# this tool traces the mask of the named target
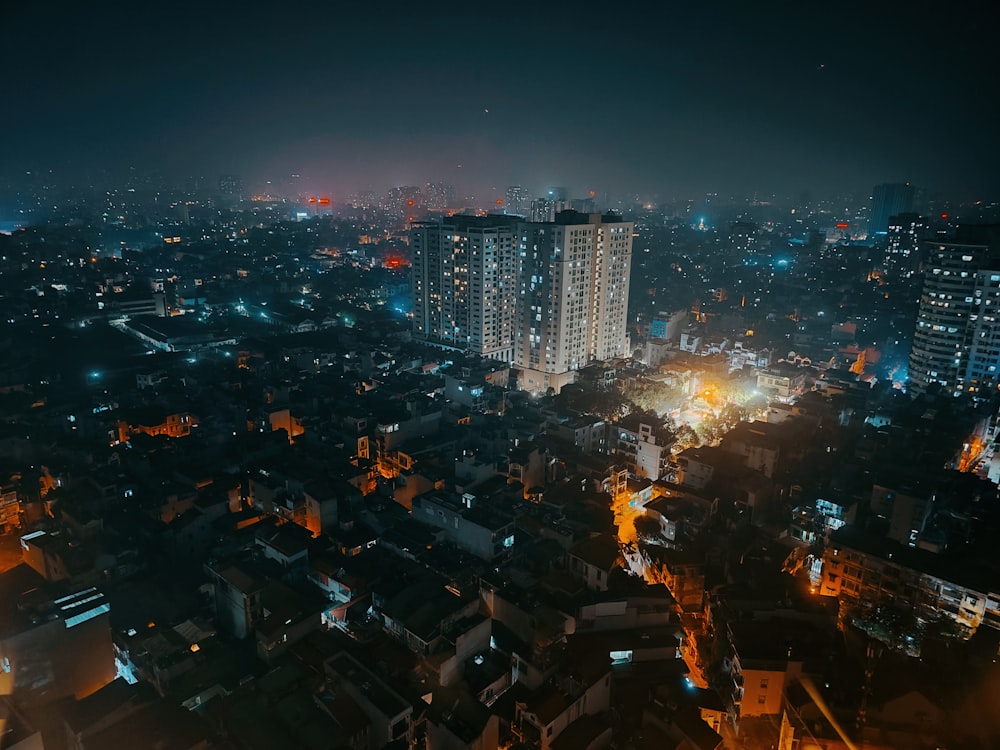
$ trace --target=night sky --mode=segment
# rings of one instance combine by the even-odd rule
[[[999,56],[994,43],[991,3],[948,5],[927,2],[605,3],[597,12],[587,3],[220,3],[95,4],[76,2],[6,2],[0,12],[0,95],[0,172],[9,179],[26,170],[51,170],[60,177],[82,179],[106,169],[117,173],[129,166],[175,178],[236,173],[252,188],[297,171],[305,188],[344,198],[354,190],[444,180],[467,194],[488,197],[514,183],[539,191],[547,185],[660,198],[694,197],[711,190],[724,195],[865,192],[878,182],[910,181],[932,193],[960,199],[1000,198]]]

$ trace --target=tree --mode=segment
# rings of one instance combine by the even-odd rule
[[[685,422],[674,427],[673,430],[678,447],[682,450],[689,447],[701,445],[701,438],[693,427],[689,424]]]
[[[729,431],[733,429],[739,422],[744,421],[749,417],[749,410],[746,406],[730,403],[723,407],[719,413],[705,420],[700,427],[700,434],[706,443],[716,443]]]
[[[626,388],[623,394],[625,399],[631,402],[640,409],[661,414],[667,413],[681,407],[685,400],[685,395],[680,387],[663,382],[642,380],[634,383]]]
[[[607,420],[619,419],[623,414],[631,410],[632,405],[628,403],[620,391],[613,389],[601,391],[583,391],[575,392],[569,389],[564,389],[566,404],[571,408],[581,412],[591,414]]]
[[[646,515],[642,515],[635,518],[634,524],[638,538],[643,538],[656,539],[660,534],[661,528],[659,522],[655,519]]]

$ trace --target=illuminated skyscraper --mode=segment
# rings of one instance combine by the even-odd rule
[[[625,356],[628,352],[627,316],[633,224],[613,215],[587,214],[565,211],[556,215],[554,222],[533,222],[522,225],[517,259],[518,313],[515,335],[514,362],[522,371],[522,388],[534,392],[557,391],[575,379],[575,371],[593,361]]]
[[[426,183],[423,189],[424,201],[428,210],[435,211],[442,211],[455,204],[455,190],[453,186],[445,183]]]
[[[533,199],[530,204],[529,218],[533,222],[550,222],[554,221],[557,214],[562,211],[571,209],[570,203],[563,199],[556,199],[548,197]]]
[[[1000,234],[993,227],[961,227],[952,242],[931,241],[926,244],[927,264],[909,362],[910,391],[922,394],[931,384],[939,384],[946,392],[957,396],[967,392],[980,399],[993,394],[1000,382],[1000,258],[998,254]]]
[[[511,363],[521,371],[521,387],[534,392],[559,391],[563,385],[574,381],[576,371],[591,362],[628,355],[627,317],[633,225],[614,215],[586,214],[567,211],[557,214],[555,222],[525,222],[516,217],[490,215],[485,217],[459,216],[414,225],[410,233],[415,337]]]
[[[390,218],[407,223],[416,220],[424,210],[423,196],[419,187],[415,186],[396,186],[388,190],[382,202],[382,208]]]
[[[522,216],[526,215],[528,207],[528,194],[525,187],[519,186],[509,186],[506,190],[506,213]]]
[[[889,220],[886,240],[885,268],[890,276],[900,278],[910,278],[918,269],[920,258],[919,243],[928,224],[919,214],[906,213],[892,216]]]
[[[508,362],[512,359],[516,289],[514,272],[518,217],[493,216],[456,216],[437,222],[418,223],[411,228],[412,288],[414,307],[414,334],[421,339]]]

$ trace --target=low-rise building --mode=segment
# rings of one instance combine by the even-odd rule
[[[233,562],[224,561],[205,565],[205,571],[213,585],[215,614],[222,629],[239,639],[247,637],[264,618],[263,593],[267,582]]]
[[[0,610],[0,693],[16,695],[21,706],[43,705],[65,697],[82,698],[98,690],[116,678],[115,657],[109,618],[111,604],[102,592],[94,586],[73,586],[53,587],[24,563],[0,575],[0,598],[5,604]]]
[[[340,652],[326,661],[325,669],[338,686],[356,702],[370,722],[369,729],[370,747],[382,748],[391,742],[402,741],[408,748],[413,741],[413,706],[386,682],[346,652]]]
[[[794,397],[803,393],[806,387],[807,379],[807,371],[803,368],[782,361],[774,363],[758,374],[757,379],[757,388],[764,393],[786,403]]]
[[[845,526],[831,533],[823,555],[823,569],[820,594],[834,597],[868,612],[882,605],[895,602],[912,609],[914,615],[928,621],[943,619],[951,620],[965,636],[970,636],[982,625],[1000,629],[1000,580],[984,565],[969,557],[942,556],[928,550],[910,547],[852,526]]]
[[[588,589],[605,592],[608,588],[608,581],[612,571],[619,567],[618,562],[620,554],[617,540],[609,535],[597,535],[581,541],[567,551],[567,566],[570,574],[584,582]]]
[[[413,515],[415,519],[443,530],[445,537],[456,546],[485,560],[494,560],[510,552],[514,544],[514,520],[509,514],[479,502],[474,494],[468,492],[458,496],[442,490],[433,490],[413,498]]]
[[[526,743],[536,743],[543,750],[549,750],[554,747],[561,734],[579,720],[607,712],[610,707],[610,661],[605,654],[591,654],[589,658],[580,659],[571,668],[563,671],[516,703],[514,722],[512,728],[514,735]]]
[[[611,437],[609,441],[616,456],[624,460],[630,473],[655,480],[665,476],[668,470],[671,456],[671,449],[675,441],[674,436],[663,424],[640,414],[633,414],[612,425],[609,429]]]

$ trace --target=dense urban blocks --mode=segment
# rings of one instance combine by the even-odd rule
[[[456,193],[437,183],[351,201],[251,195],[229,177],[217,201],[192,191],[181,205],[150,201],[156,232],[123,218],[133,239],[60,218],[0,238],[7,338],[0,340],[0,520],[7,608],[0,617],[0,699],[14,737],[43,737],[54,728],[77,748],[169,737],[177,746],[567,748],[643,742],[704,747],[858,741],[892,732],[893,742],[943,741],[951,722],[967,721],[961,700],[992,680],[998,628],[996,404],[989,396],[989,238],[927,213],[890,216],[886,238],[867,236],[869,208],[801,199],[779,210],[767,201],[605,205],[558,188],[480,210],[445,210]],[[962,335],[985,373],[953,390],[909,378],[949,315],[967,324]]]

